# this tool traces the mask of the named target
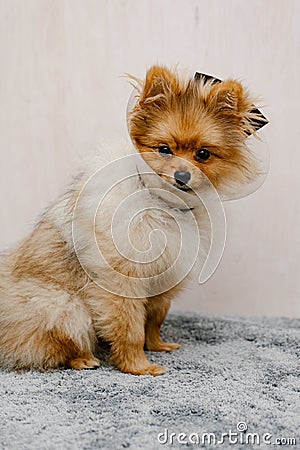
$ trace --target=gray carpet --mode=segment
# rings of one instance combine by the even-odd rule
[[[202,448],[240,449],[251,448],[280,448],[275,438],[295,438],[297,445],[285,445],[286,448],[300,448],[300,320],[263,318],[244,319],[231,317],[219,317],[172,313],[163,327],[164,338],[182,343],[182,349],[170,354],[148,353],[150,359],[168,367],[169,373],[161,377],[140,377],[119,373],[107,364],[107,355],[102,356],[103,366],[98,370],[80,372],[68,370],[43,373],[26,373],[20,374],[1,372],[0,448],[12,450],[81,449],[117,449]],[[228,439],[221,445],[221,433],[236,432],[238,422],[247,424],[247,431],[238,433],[239,444],[230,444]],[[260,446],[252,444],[250,433],[258,433],[261,440]],[[211,437],[202,437],[204,433],[215,433],[216,445]],[[191,443],[183,444],[178,442],[178,433],[186,433],[179,440]],[[270,433],[264,438],[272,445],[262,444],[264,433]],[[169,433],[176,433],[176,437],[170,438]],[[164,433],[160,438],[158,443],[158,433]],[[199,446],[196,439],[195,432],[199,437]],[[169,434],[166,440],[166,428]]]

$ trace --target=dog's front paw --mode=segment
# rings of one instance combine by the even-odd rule
[[[134,375],[148,375],[157,376],[165,374],[167,371],[168,370],[164,367],[160,365],[152,364],[149,365],[143,368],[136,369],[132,368],[133,369],[127,369],[123,370],[124,372],[133,374]]]
[[[100,366],[100,361],[92,355],[90,356],[86,356],[78,357],[74,359],[69,362],[69,367],[76,370],[93,369],[94,369]]]
[[[178,349],[181,348],[181,345],[176,343],[168,343],[162,342],[158,342],[156,343],[147,343],[146,346],[147,350],[151,351],[160,352],[170,352]]]

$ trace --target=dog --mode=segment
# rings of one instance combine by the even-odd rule
[[[138,375],[163,375],[167,369],[148,360],[144,351],[170,352],[179,348],[180,344],[163,342],[160,333],[160,328],[169,310],[171,301],[184,284],[189,257],[196,250],[188,238],[204,223],[204,209],[196,194],[201,191],[207,180],[218,193],[227,186],[245,183],[257,175],[257,165],[247,146],[248,135],[254,133],[263,116],[253,108],[253,98],[237,80],[217,81],[209,78],[197,77],[190,79],[162,66],[153,66],[147,72],[145,80],[130,77],[136,88],[136,101],[128,116],[128,128],[134,146],[122,143],[103,145],[99,156],[77,175],[70,189],[46,210],[30,235],[11,252],[3,255],[0,264],[0,366],[12,370],[44,370],[65,367],[79,370],[96,368],[100,365],[96,353],[98,338],[109,344],[112,363],[122,372]],[[178,240],[178,222],[183,240]],[[128,168],[132,176],[122,177]],[[101,209],[96,209],[101,199]]]

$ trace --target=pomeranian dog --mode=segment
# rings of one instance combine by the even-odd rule
[[[247,137],[254,132],[265,119],[253,106],[253,99],[239,82],[232,80],[217,82],[213,79],[200,76],[190,79],[164,67],[154,66],[148,70],[144,81],[131,77],[135,83],[137,99],[128,116],[128,127],[134,146],[122,144],[106,145],[101,150],[101,155],[76,177],[70,189],[47,209],[31,234],[10,253],[3,255],[0,264],[0,365],[6,369],[25,370],[35,369],[42,370],[66,367],[80,370],[99,367],[99,361],[96,356],[98,338],[109,344],[112,362],[120,371],[137,375],[163,375],[167,369],[149,361],[144,350],[169,352],[180,347],[177,343],[165,343],[160,336],[160,328],[169,310],[171,301],[185,278],[187,261],[194,248],[185,237],[195,233],[195,222],[201,228],[203,208],[194,192],[199,192],[207,179],[218,192],[230,184],[247,181],[257,174],[257,166],[247,146]],[[135,161],[127,163],[121,158],[133,154],[150,170],[146,173]],[[123,177],[129,166],[136,176]],[[178,222],[181,228],[182,240],[178,240]],[[97,209],[101,196],[101,209]],[[119,160],[116,166],[109,166]]]

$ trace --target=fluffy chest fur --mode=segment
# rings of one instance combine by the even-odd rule
[[[198,202],[191,198],[191,206],[166,189],[167,184],[156,174],[144,172],[145,167],[137,167],[136,164],[144,164],[140,156],[136,155],[138,159],[134,158],[124,165],[124,161],[109,169],[110,165],[105,162],[97,160],[91,166],[93,170],[89,170],[82,175],[70,198],[66,197],[62,199],[61,203],[48,213],[49,218],[56,223],[70,247],[74,247],[79,261],[88,276],[102,287],[120,295],[137,298],[152,296],[168,290],[178,284],[190,271],[199,255],[200,243],[199,226],[203,227],[205,215]],[[70,202],[73,210],[72,224],[69,216]],[[121,147],[121,151],[126,154],[126,147]],[[110,177],[112,169],[115,177]]]

